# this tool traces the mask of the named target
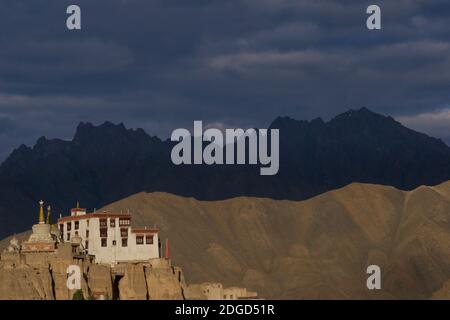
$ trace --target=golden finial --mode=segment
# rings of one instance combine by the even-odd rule
[[[44,210],[43,206],[44,202],[45,201],[41,200],[39,202],[40,207],[39,216],[39,222],[40,224],[44,224],[45,222]]]
[[[79,201],[77,201],[76,208],[80,208],[79,203]]]
[[[51,207],[50,204],[47,208],[47,218],[46,222],[47,224],[51,224]]]

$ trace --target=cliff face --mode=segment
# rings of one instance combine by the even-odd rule
[[[54,293],[52,289],[52,277],[48,268],[38,268],[24,267],[24,266],[16,268],[4,268],[0,263],[0,300],[47,300],[54,299]]]
[[[73,259],[59,255],[55,256],[42,254],[26,255],[15,253],[3,253],[0,262],[0,300],[65,300],[73,298],[74,291],[67,288],[67,266],[75,264],[79,265],[83,273],[81,287],[85,299],[94,298],[134,300],[184,299],[185,284],[181,269],[170,265],[168,260],[160,259],[145,263],[136,263],[124,264],[114,268],[110,266],[93,264],[89,259]]]
[[[171,265],[170,260],[164,259],[154,259],[140,263],[122,263],[115,266],[95,264],[88,257],[74,259],[69,257],[69,253],[64,248],[55,255],[49,254],[38,254],[28,255],[6,252],[2,253],[0,263],[0,300],[72,300],[76,291],[67,289],[67,269],[69,265],[78,265],[82,271],[81,288],[84,299],[144,300],[197,300],[201,299],[228,300],[235,300],[241,298],[258,298],[257,293],[249,291],[245,288],[236,287],[226,288],[220,283],[206,283],[186,285],[181,267]]]

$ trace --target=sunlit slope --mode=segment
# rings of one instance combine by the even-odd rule
[[[450,182],[434,187],[421,187],[409,192],[404,192],[391,187],[365,184],[352,184],[340,189],[323,194],[306,201],[280,201],[262,198],[240,197],[222,201],[199,201],[164,193],[139,193],[105,207],[106,210],[132,210],[135,224],[157,225],[161,230],[162,240],[169,236],[173,261],[183,267],[187,278],[190,282],[219,281],[229,285],[246,286],[269,298],[428,298],[442,287],[450,277]],[[382,269],[382,290],[377,292],[366,290],[366,267],[371,264],[378,264]]]

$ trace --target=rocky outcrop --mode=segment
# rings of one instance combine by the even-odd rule
[[[64,255],[64,246],[59,253],[53,254],[38,254],[26,255],[16,252],[5,252],[1,255],[0,264],[0,300],[69,300],[73,298],[75,291],[67,289],[67,268],[71,265],[78,265],[83,274],[81,280],[81,289],[85,299],[156,300],[180,300],[185,299],[184,292],[186,286],[181,268],[171,265],[170,260],[164,259],[156,259],[143,263],[122,263],[115,266],[95,264],[87,257],[83,258],[69,258]]]
[[[54,299],[60,300],[64,300],[71,299],[70,291],[67,288],[66,282],[67,280],[67,275],[66,271],[71,262],[72,261],[63,260],[59,261],[54,261],[51,265],[51,272],[53,280],[54,286]]]
[[[158,264],[154,264],[151,268],[146,268],[145,274],[149,297],[150,300],[179,300],[184,299],[183,290],[185,286],[183,276],[180,268],[172,267],[168,267],[162,259]]]
[[[146,267],[142,264],[131,264],[126,267],[125,274],[119,283],[120,300],[146,300],[148,296],[147,287],[145,279],[145,273],[144,268]]]
[[[170,259],[153,259],[143,262],[129,262],[110,265],[102,264],[95,264],[93,256],[82,254],[71,244],[60,243],[57,250],[51,253],[45,252],[23,253],[17,244],[17,239],[13,238],[9,247],[4,250],[0,257],[0,300],[68,300],[73,299],[76,293],[77,298],[92,299],[149,300],[182,300],[186,298],[185,293],[187,288],[181,268],[176,266],[172,266]],[[69,290],[67,283],[69,279],[68,273],[72,265],[78,266],[82,274],[80,279],[81,291],[75,290]],[[196,294],[190,294],[195,299],[200,297]],[[221,297],[222,291],[215,295]]]
[[[98,298],[102,296],[106,299],[113,297],[113,281],[111,273],[111,269],[110,266],[102,265],[94,265],[89,266],[88,273],[88,283],[89,293],[91,297]]]
[[[4,269],[4,265],[0,264],[1,271],[0,274],[0,300],[49,300],[55,298],[52,289],[52,278],[48,267],[35,268],[28,266],[21,266],[13,268],[8,268]]]

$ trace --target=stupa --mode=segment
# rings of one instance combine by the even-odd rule
[[[56,241],[51,233],[51,208],[49,205],[48,209],[47,222],[44,215],[44,207],[43,209],[44,202],[41,200],[39,203],[40,207],[39,214],[39,223],[32,226],[32,233],[27,241],[23,242],[21,250],[24,253],[51,252],[54,252],[56,248]]]

